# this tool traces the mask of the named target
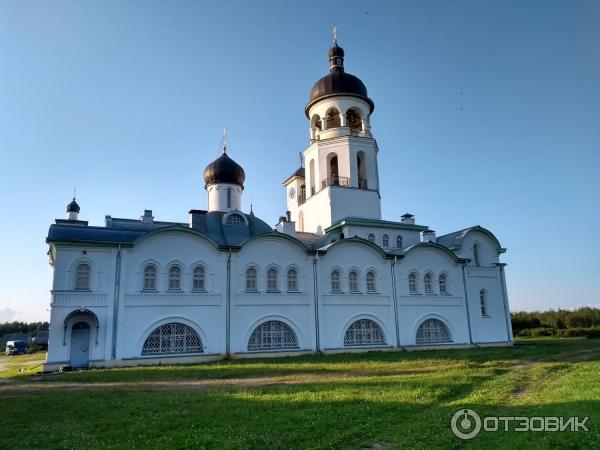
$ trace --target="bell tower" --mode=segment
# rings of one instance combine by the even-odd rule
[[[377,144],[370,131],[370,119],[375,104],[368,96],[366,87],[359,78],[346,72],[344,66],[344,50],[339,46],[334,32],[333,46],[329,49],[329,73],[316,82],[312,89],[310,99],[305,109],[306,116],[310,123],[309,134],[309,145],[303,152],[304,168],[297,171],[283,183],[287,190],[287,208],[291,213],[291,219],[297,223],[297,231],[320,233],[338,221],[348,217],[357,217],[381,220],[381,213],[377,157],[378,149]]]

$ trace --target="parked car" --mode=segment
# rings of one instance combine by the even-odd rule
[[[24,341],[7,341],[5,353],[9,356],[19,355],[26,354],[27,352],[27,343]]]

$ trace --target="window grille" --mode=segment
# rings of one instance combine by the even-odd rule
[[[416,334],[416,344],[425,344],[448,343],[452,342],[449,331],[444,323],[437,319],[426,319],[419,327]]]
[[[193,290],[201,290],[199,291],[205,290],[205,271],[203,267],[198,266],[194,269],[193,276]]]
[[[344,346],[376,345],[386,345],[385,336],[380,326],[374,321],[366,319],[361,319],[352,323],[345,333],[344,340]]]
[[[237,225],[240,224],[244,224],[245,222],[243,218],[238,214],[233,214],[229,215],[226,221],[226,224],[230,225],[231,224]]]
[[[75,289],[78,290],[90,290],[90,265],[86,263],[82,263],[77,266],[76,270]]]
[[[271,350],[291,350],[299,348],[297,338],[293,330],[286,324],[280,321],[267,321],[258,326],[251,334],[248,344],[248,351]]]
[[[204,352],[204,348],[201,339],[194,329],[182,323],[169,323],[156,328],[148,337],[143,344],[142,355],[183,353],[199,353]]]

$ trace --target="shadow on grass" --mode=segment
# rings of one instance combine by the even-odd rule
[[[434,350],[407,352],[376,352],[328,355],[310,355],[290,357],[232,360],[190,365],[140,367],[112,369],[93,369],[86,371],[41,377],[43,381],[88,382],[108,382],[180,380],[227,379],[266,376],[273,377],[293,374],[372,375],[417,374],[435,371],[468,368],[484,368],[495,365],[508,367],[535,362],[555,362],[559,361],[574,362],[581,360],[600,360],[600,340],[574,339],[542,339],[522,341],[525,346],[491,348]],[[23,381],[31,377],[21,377]]]

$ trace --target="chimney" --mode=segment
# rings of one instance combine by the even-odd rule
[[[279,222],[276,226],[276,230],[281,233],[289,235],[296,238],[295,222],[291,220],[291,214],[288,210],[285,216],[281,216]]]
[[[406,224],[415,224],[415,220],[414,215],[407,213],[401,216],[401,223]]]
[[[436,232],[433,230],[427,230],[422,232],[423,240],[423,242],[436,242]]]
[[[152,210],[144,210],[144,214],[140,219],[141,223],[146,224],[153,224],[153,220],[154,218],[152,214]]]
[[[205,224],[205,217],[208,211],[204,210],[190,210],[189,212],[188,219],[188,223],[190,228],[201,228],[201,224]]]

